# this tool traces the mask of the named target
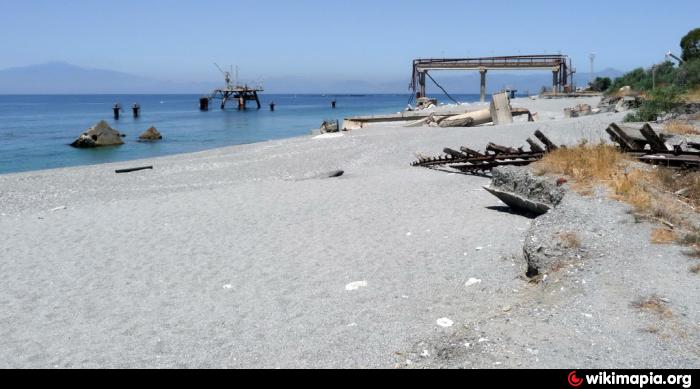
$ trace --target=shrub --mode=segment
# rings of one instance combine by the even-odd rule
[[[661,113],[669,112],[680,105],[682,102],[682,96],[685,90],[674,85],[657,88],[650,92],[648,97],[641,105],[637,112],[630,114],[625,117],[625,121],[630,122],[656,121]]]
[[[599,92],[603,92],[609,89],[612,84],[612,80],[610,78],[606,77],[597,77],[596,79],[589,83],[589,88],[593,91]]]
[[[646,72],[643,68],[639,68],[627,73],[622,76],[615,79],[610,88],[610,92],[615,92],[621,88],[625,86],[629,86],[636,90],[647,90],[647,83],[649,87],[651,86],[651,82],[648,76]],[[647,82],[648,78],[649,82]]]
[[[684,61],[690,61],[694,59],[700,59],[700,27],[690,31],[686,36],[682,38],[680,45],[682,49],[682,57]]]
[[[679,77],[680,69],[675,67],[673,63],[669,61],[665,61],[648,69],[638,68],[618,78],[616,78],[610,87],[609,93],[613,93],[625,86],[629,86],[636,91],[648,91],[653,89],[655,83],[657,87],[672,85],[676,84]]]
[[[688,88],[694,88],[700,86],[700,59],[695,59],[684,63],[676,74],[675,83],[680,86]]]

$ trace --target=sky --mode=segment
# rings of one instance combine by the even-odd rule
[[[236,0],[67,0],[0,0],[0,69],[56,61],[66,62],[85,67],[108,69],[178,82],[219,80],[220,76],[212,64],[239,65],[241,79],[252,81],[289,77],[317,77],[327,79],[360,79],[373,81],[410,75],[412,59],[420,57],[454,57],[531,54],[568,54],[580,72],[589,72],[589,53],[596,52],[596,69],[612,68],[627,70],[661,61],[668,50],[680,53],[679,40],[690,30],[700,26],[700,0],[692,0],[545,1],[395,0],[295,0],[240,1]]]

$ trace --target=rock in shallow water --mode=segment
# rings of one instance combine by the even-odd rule
[[[162,140],[163,138],[161,134],[155,127],[151,127],[140,135],[139,138],[140,141],[155,141]]]
[[[89,129],[70,145],[77,148],[93,148],[97,147],[121,145],[125,142],[121,139],[125,136],[116,130],[110,127],[108,123],[104,121],[101,121]]]

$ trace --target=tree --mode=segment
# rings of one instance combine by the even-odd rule
[[[589,83],[589,88],[593,91],[599,92],[603,92],[609,89],[612,83],[611,79],[607,77],[603,78],[602,77],[598,77],[593,80],[593,81]]]
[[[682,55],[682,60],[687,61],[700,58],[700,27],[690,31],[681,41]]]

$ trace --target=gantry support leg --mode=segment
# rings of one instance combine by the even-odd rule
[[[483,67],[479,69],[480,75],[480,100],[483,104],[484,103],[486,98],[486,75],[488,71],[489,70]]]
[[[425,97],[426,95],[426,76],[425,72],[420,72],[419,75],[419,92],[420,96],[418,97]]]
[[[559,90],[558,91],[559,85],[559,67],[557,67],[552,69],[553,79],[552,93],[555,95],[558,94]]]

